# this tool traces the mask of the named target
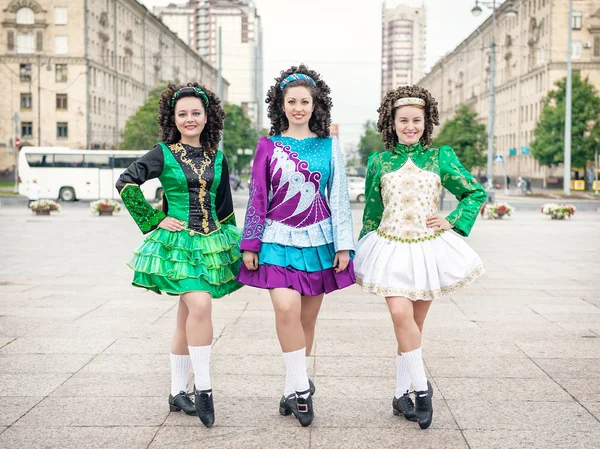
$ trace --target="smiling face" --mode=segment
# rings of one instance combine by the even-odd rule
[[[404,106],[395,110],[394,129],[401,144],[410,145],[417,143],[420,139],[424,132],[425,124],[425,111],[421,108],[413,106]]]
[[[305,125],[307,128],[314,109],[314,104],[311,92],[307,87],[301,86],[287,88],[285,95],[283,108],[287,119],[290,126],[300,127]]]
[[[175,105],[175,123],[177,128],[181,135],[181,143],[196,146],[200,146],[200,136],[207,122],[207,116],[204,106],[199,98],[190,96],[179,99]]]

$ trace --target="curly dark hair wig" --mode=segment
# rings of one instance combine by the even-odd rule
[[[390,150],[394,148],[398,142],[398,138],[394,128],[395,112],[398,108],[394,108],[394,104],[398,99],[408,97],[420,98],[425,101],[425,123],[424,132],[420,139],[421,144],[425,147],[431,145],[433,128],[439,124],[438,104],[429,91],[417,85],[411,86],[401,86],[394,90],[389,91],[384,97],[378,110],[379,116],[377,127],[378,131],[382,134],[382,140],[386,149]]]
[[[305,87],[310,91],[313,100],[314,108],[312,115],[309,121],[309,129],[320,137],[329,137],[331,120],[331,109],[333,104],[330,95],[330,89],[326,83],[321,79],[320,74],[301,63],[299,67],[293,66],[286,70],[280,72],[280,76],[275,79],[275,84],[270,87],[265,101],[268,105],[268,116],[271,122],[270,135],[275,135],[280,134],[289,128],[289,123],[287,118],[283,109],[285,94],[289,88],[301,86]],[[309,80],[301,79],[290,82],[281,90],[280,83],[288,76],[295,73],[307,75],[312,78],[316,84],[316,88]]]
[[[172,98],[176,91],[185,87],[199,87],[206,95],[210,105],[206,108],[202,98],[193,92],[183,92],[178,96],[177,101],[188,96],[196,97],[200,99],[207,114],[207,122],[200,136],[200,143],[203,148],[210,151],[216,151],[221,138],[224,125],[225,113],[220,99],[212,92],[196,82],[179,85],[170,83],[167,88],[161,94],[158,104],[159,104],[158,123],[162,141],[167,144],[172,144],[180,141],[181,135],[175,123],[175,107],[171,105]]]

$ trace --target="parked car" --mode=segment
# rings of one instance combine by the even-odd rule
[[[347,176],[348,184],[349,196],[351,201],[365,202],[365,179],[361,177],[355,176]]]

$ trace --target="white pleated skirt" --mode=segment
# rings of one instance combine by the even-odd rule
[[[456,291],[472,282],[485,271],[482,261],[472,248],[458,236],[451,232],[445,232],[435,239],[414,243],[392,241],[378,235],[375,230],[361,238],[357,244],[354,262],[356,279],[362,290],[384,296],[400,296],[415,300],[432,300],[442,295]]]

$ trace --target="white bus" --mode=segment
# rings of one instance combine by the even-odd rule
[[[40,192],[40,198],[57,199],[64,201],[107,199],[116,199],[120,197],[114,186],[120,175],[130,164],[147,152],[144,151],[76,150],[64,147],[25,147],[20,151],[18,164],[19,186],[19,194],[28,196],[32,184],[36,179]],[[147,200],[151,201],[160,199],[162,190],[158,179],[153,179],[143,184],[142,189]]]

